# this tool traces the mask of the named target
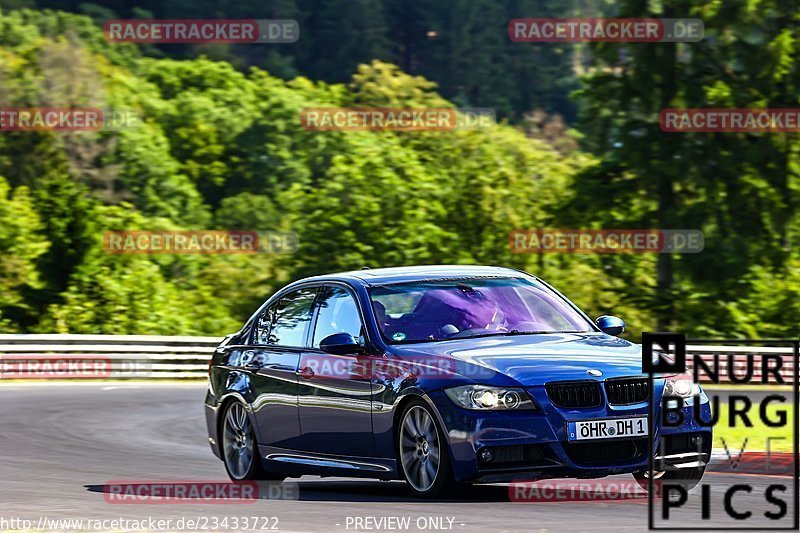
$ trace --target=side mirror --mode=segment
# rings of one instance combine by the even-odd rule
[[[347,333],[335,333],[323,338],[320,342],[320,349],[325,352],[336,355],[340,355],[355,354],[361,352],[361,347],[354,337]]]
[[[609,315],[604,315],[597,318],[595,322],[598,327],[604,332],[610,335],[618,336],[625,331],[625,324],[623,320],[618,317]]]

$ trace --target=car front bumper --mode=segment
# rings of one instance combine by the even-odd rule
[[[557,408],[549,402],[545,392],[532,387],[528,390],[542,410],[508,411],[479,411],[463,409],[457,406],[441,391],[428,394],[428,400],[436,409],[450,448],[454,475],[457,481],[488,482],[503,482],[563,477],[580,478],[594,478],[649,469],[648,438],[601,439],[569,443],[566,433],[567,421],[648,415],[648,402],[624,406],[610,406],[606,404],[596,408],[567,409]],[[660,411],[655,407],[652,423],[654,466],[657,471],[704,466],[708,459],[711,447],[711,428],[699,425],[694,418],[692,404],[688,403],[684,408],[684,420],[681,425],[670,427],[660,425]],[[704,420],[711,418],[707,397],[705,402],[701,404],[701,415]],[[487,461],[487,449],[492,459]]]

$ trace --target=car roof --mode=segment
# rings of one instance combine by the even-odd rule
[[[383,268],[367,268],[360,270],[342,272],[306,278],[302,282],[315,281],[352,281],[356,280],[368,286],[417,281],[454,278],[485,277],[503,277],[529,275],[515,269],[494,266],[457,265],[425,265],[421,266],[414,266]]]

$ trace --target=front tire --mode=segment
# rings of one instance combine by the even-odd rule
[[[653,479],[654,484],[659,482],[671,485],[679,485],[689,491],[698,485],[704,474],[705,470],[705,466],[701,467],[666,471],[655,471]],[[649,490],[649,482],[648,471],[633,472],[633,475],[638,484],[645,490]],[[656,486],[656,493],[660,494],[662,492]]]
[[[258,444],[245,405],[236,401],[229,404],[225,410],[222,422],[222,443],[223,461],[229,477],[235,482],[242,481],[267,480],[282,481],[286,476],[266,472],[259,457]]]
[[[400,424],[397,432],[398,448],[398,466],[412,493],[416,496],[431,498],[438,497],[455,486],[452,471],[448,445],[443,432],[430,408],[422,401],[415,400],[407,406],[400,418]]]

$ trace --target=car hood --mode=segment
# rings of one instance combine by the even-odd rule
[[[525,386],[540,385],[551,381],[585,379],[604,379],[616,377],[642,375],[642,358],[640,346],[625,340],[601,333],[588,333],[572,334],[555,333],[545,334],[456,340],[395,346],[395,350],[401,357],[424,358],[429,361],[436,360],[449,362],[448,367],[456,374],[479,381],[499,373]],[[586,372],[590,370],[602,372],[601,376],[592,376]]]

